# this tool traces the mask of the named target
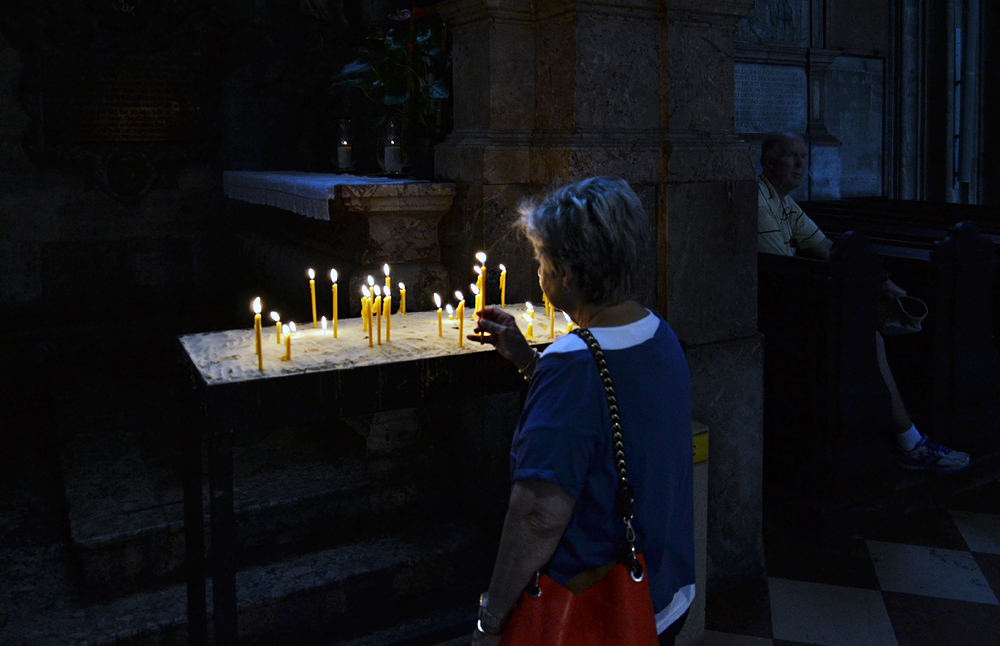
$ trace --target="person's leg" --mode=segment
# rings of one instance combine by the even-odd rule
[[[894,430],[898,434],[906,433],[913,425],[911,419],[899,392],[887,360],[885,349],[884,339],[880,333],[876,332],[876,347],[877,359],[881,375],[889,391],[891,402],[891,411]]]
[[[883,336],[876,331],[876,346],[877,358],[881,374],[890,394],[892,410],[892,419],[899,451],[896,460],[898,465],[904,468],[940,472],[953,472],[963,470],[970,462],[970,456],[966,453],[950,449],[932,442],[915,427],[902,400],[887,360]]]

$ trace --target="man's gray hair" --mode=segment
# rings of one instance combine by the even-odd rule
[[[594,177],[559,188],[534,206],[522,207],[518,224],[534,246],[535,255],[556,267],[569,267],[576,275],[583,300],[593,304],[603,304],[635,298],[636,276],[646,254],[649,235],[647,216],[638,197],[628,183],[619,178]]]
[[[777,132],[768,133],[763,139],[761,143],[761,162],[762,166],[769,160],[778,155],[778,150],[780,145],[793,139],[802,138],[799,134],[789,131]]]

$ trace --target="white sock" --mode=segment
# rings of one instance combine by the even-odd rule
[[[907,431],[897,434],[896,438],[899,445],[903,450],[908,451],[913,450],[922,438],[922,434],[916,429],[915,425],[912,425]]]

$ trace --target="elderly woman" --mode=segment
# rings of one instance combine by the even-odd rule
[[[690,385],[686,361],[675,335],[664,320],[632,299],[650,233],[645,212],[636,194],[624,180],[596,177],[562,187],[535,207],[523,211],[519,224],[535,249],[540,286],[552,304],[567,313],[578,327],[589,329],[603,350],[617,396],[626,456],[628,480],[634,492],[634,527],[645,559],[659,643],[672,644],[694,596],[693,502]],[[527,343],[510,314],[496,307],[485,307],[469,340],[491,343],[524,374],[531,384],[511,448],[512,490],[488,594],[483,594],[473,645],[499,644],[512,609],[540,570],[562,586],[613,561],[624,534],[622,519],[614,510],[618,479],[612,453],[612,428],[602,380],[588,345],[578,335],[562,335],[541,354]]]

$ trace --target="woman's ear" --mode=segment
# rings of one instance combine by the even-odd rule
[[[577,276],[573,270],[569,267],[564,265],[560,269],[561,277],[560,275],[561,284],[563,291],[569,291],[574,287],[576,287]]]

